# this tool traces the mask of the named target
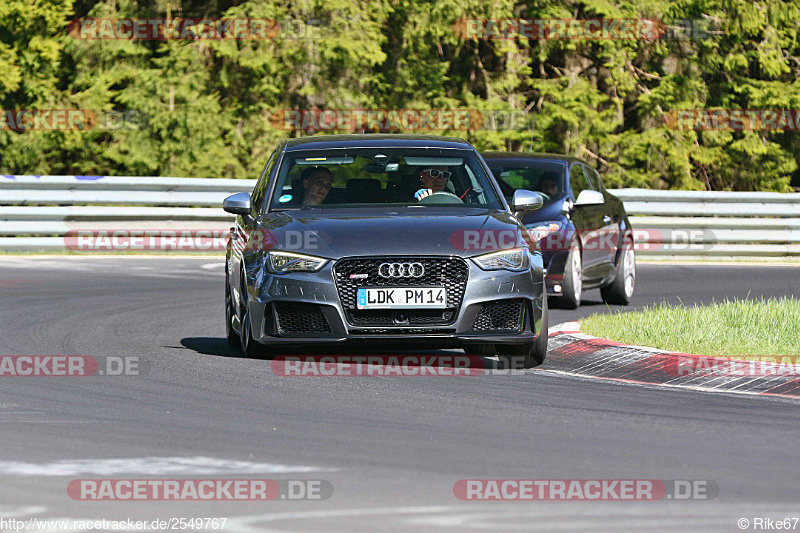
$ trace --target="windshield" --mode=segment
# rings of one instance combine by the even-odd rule
[[[362,207],[394,205],[444,205],[458,207],[504,208],[478,158],[472,150],[463,150],[420,148],[349,148],[287,152],[278,173],[269,209],[273,210],[339,207]]]
[[[514,161],[498,160],[491,160],[487,162],[505,197],[511,198],[515,190],[524,189],[538,192],[542,194],[545,204],[549,203],[562,196],[565,190],[564,179],[566,165],[563,161],[551,160],[537,160],[527,159]]]

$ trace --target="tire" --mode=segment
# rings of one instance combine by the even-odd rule
[[[240,338],[232,326],[232,319],[234,315],[232,306],[233,304],[230,292],[230,288],[227,277],[226,275],[225,298],[225,308],[226,330],[226,338],[229,345],[234,346],[240,346],[241,343]]]
[[[240,327],[240,346],[244,356],[248,358],[259,358],[264,355],[265,351],[261,344],[253,339],[252,332],[252,326],[249,308],[247,304],[247,288],[242,278],[241,295],[243,312]]]
[[[547,298],[544,294],[543,299],[542,320],[539,335],[536,340],[522,344],[501,344],[495,345],[498,356],[504,368],[511,369],[527,369],[536,367],[542,364],[545,360],[547,352],[548,340],[548,315]]]
[[[601,295],[604,302],[609,304],[628,305],[630,302],[634,292],[636,275],[635,254],[633,247],[629,244],[625,244],[623,248],[617,265],[616,265],[614,278],[611,283],[605,286],[601,287]]]
[[[252,338],[252,328],[249,311],[245,306],[245,311],[241,323],[240,346],[245,357],[250,358],[259,358],[264,354],[260,344]]]
[[[571,243],[564,272],[564,278],[562,284],[562,296],[557,298],[557,302],[560,307],[567,309],[576,309],[580,306],[582,291],[582,262],[580,246],[576,240]]]

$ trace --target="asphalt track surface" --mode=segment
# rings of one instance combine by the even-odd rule
[[[488,373],[472,377],[277,377],[268,361],[244,359],[223,340],[223,273],[220,260],[205,258],[0,257],[0,355],[139,356],[143,375],[118,377],[0,377],[0,518],[59,517],[119,520],[182,517],[227,517],[226,531],[741,531],[737,520],[761,518],[800,517],[800,402],[774,398],[756,398],[580,379],[549,372],[548,365],[512,376]],[[92,478],[189,478],[327,479],[333,486],[333,496],[323,501],[219,502],[89,502],[72,500],[65,491],[70,480]],[[654,501],[466,502],[454,497],[454,483],[469,478],[710,480],[720,488],[714,500]],[[633,308],[661,301],[692,303],[739,297],[799,296],[799,266],[687,265],[640,264]],[[586,304],[579,311],[552,310],[550,325],[606,310],[596,290],[585,293]]]

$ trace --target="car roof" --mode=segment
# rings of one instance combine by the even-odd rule
[[[587,164],[586,161],[579,158],[562,154],[543,153],[521,152],[491,151],[479,152],[485,160],[518,159],[541,160],[555,160],[567,162],[577,162]]]
[[[360,134],[332,135],[322,134],[290,139],[286,141],[286,151],[294,151],[310,149],[355,148],[398,147],[462,149],[473,149],[467,141],[459,138],[431,135],[374,134]]]

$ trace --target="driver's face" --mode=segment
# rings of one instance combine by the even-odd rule
[[[319,205],[324,201],[331,187],[332,177],[328,170],[320,169],[304,179],[303,184],[305,188],[304,204],[311,205]]]
[[[435,178],[431,176],[429,170],[434,169],[441,171],[448,171],[447,167],[443,166],[436,166],[432,167],[428,167],[420,172],[420,178],[423,188],[427,189],[431,189],[434,191],[444,191],[447,181],[440,175]]]
[[[556,183],[552,180],[543,180],[539,185],[540,191],[546,194],[551,197],[555,196],[558,192],[558,187]]]

